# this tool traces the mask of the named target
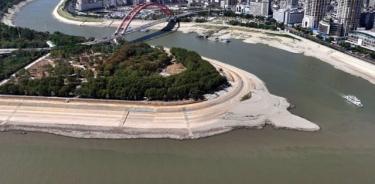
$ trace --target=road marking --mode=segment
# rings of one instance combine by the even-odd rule
[[[127,119],[129,115],[130,111],[130,109],[126,109],[123,114],[122,118],[120,120],[119,127],[123,127],[124,126]]]

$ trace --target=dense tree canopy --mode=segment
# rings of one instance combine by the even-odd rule
[[[5,13],[7,9],[12,7],[15,4],[17,4],[25,0],[1,0],[0,3],[0,17]]]
[[[83,97],[96,98],[127,99],[128,100],[142,100],[145,98],[151,100],[177,100],[193,98],[198,99],[203,98],[204,94],[212,92],[227,84],[226,79],[218,73],[214,67],[200,57],[197,53],[177,48],[172,48],[171,53],[176,58],[175,62],[181,63],[188,69],[180,74],[164,77],[159,74],[163,68],[170,64],[171,58],[162,49],[156,48],[152,48],[148,45],[143,43],[141,44],[126,44],[110,57],[102,66],[99,70],[103,73],[103,77],[94,78],[90,78],[87,83],[83,84],[79,94]]]
[[[74,96],[79,96],[85,98],[119,99],[128,100],[165,100],[202,99],[204,94],[210,93],[228,85],[226,78],[222,76],[211,64],[201,58],[197,53],[183,49],[171,48],[171,57],[161,48],[154,48],[144,43],[137,44],[125,44],[119,48],[115,48],[115,52],[102,61],[95,63],[96,76],[89,70],[79,70],[73,67],[66,62],[61,62],[49,71],[49,76],[39,79],[30,79],[25,75],[20,77],[18,81],[10,83],[0,88],[0,93],[31,95],[54,96],[61,96],[65,97]],[[165,77],[159,73],[172,62],[184,64],[186,70],[178,74]],[[102,46],[81,46],[75,50],[85,52],[110,51],[114,47],[109,45]],[[54,49],[56,57],[71,57],[71,55],[62,54],[66,48]]]
[[[0,56],[0,81],[7,78],[12,74],[28,64],[32,61],[39,57],[43,54],[43,52],[39,52],[33,51],[28,52],[18,51],[20,52],[15,52],[8,56]]]
[[[55,45],[59,46],[68,45],[74,44],[86,41],[86,39],[82,37],[72,36],[67,35],[57,32],[51,34],[47,32],[38,32],[27,28],[11,27],[0,23],[0,48],[37,48],[48,47],[46,41],[52,41]]]

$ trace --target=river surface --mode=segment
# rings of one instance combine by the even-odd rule
[[[314,133],[266,128],[262,130],[238,130],[228,133],[203,139],[182,141],[162,139],[113,140],[77,139],[38,133],[29,133],[25,135],[9,132],[0,134],[0,183],[9,184],[37,184],[50,183],[59,184],[74,183],[85,184],[140,183],[161,184],[170,183],[189,184],[193,183],[216,184],[220,183],[289,184],[371,184],[375,183],[375,86],[366,81],[335,69],[331,66],[314,58],[287,52],[260,44],[247,44],[235,39],[229,44],[211,42],[197,39],[194,34],[186,34],[175,32],[151,41],[149,43],[171,47],[182,47],[196,51],[205,56],[220,60],[255,74],[263,80],[272,93],[284,97],[298,107],[292,112],[314,122],[322,127],[322,131]],[[70,34],[99,37],[108,36],[113,32],[113,28],[98,28],[69,25],[57,22],[50,14],[59,0],[36,0],[24,8],[16,17],[16,25],[44,31],[59,31]],[[365,108],[358,109],[342,100],[341,94],[354,94],[362,100]]]

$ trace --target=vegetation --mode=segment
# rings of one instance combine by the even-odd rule
[[[241,97],[240,101],[244,101],[250,99],[252,95],[250,91],[249,93]]]
[[[178,21],[183,22],[192,22],[192,18],[190,17],[182,17],[178,19],[180,20]]]
[[[4,24],[0,23],[0,48],[39,48],[48,47],[47,42],[48,40],[53,42],[57,47],[64,46],[74,45],[81,42],[87,41],[84,37],[79,37],[66,35],[58,32],[51,34],[47,32],[38,32],[27,28],[11,27]],[[46,52],[40,51],[20,51],[22,50],[11,53],[10,55],[0,55],[0,80],[8,78],[13,74],[31,62],[42,56]],[[0,17],[13,5],[21,2],[23,0],[2,0],[0,3]]]
[[[254,28],[260,29],[275,30],[278,28],[283,30],[284,29],[284,25],[281,23],[277,23],[275,19],[271,18],[267,18],[262,16],[255,16],[248,14],[236,14],[235,12],[231,11],[225,11],[224,14],[224,16],[229,17],[233,17],[237,18],[234,20],[230,20],[227,24]],[[244,21],[239,21],[239,19],[241,19]]]
[[[204,23],[208,21],[204,18],[197,18],[196,17],[195,22],[200,23]]]
[[[55,45],[59,46],[69,44],[74,44],[86,41],[86,39],[82,37],[71,36],[63,34],[58,32],[51,34],[47,32],[38,32],[27,28],[11,27],[4,24],[0,23],[0,48],[35,48],[48,47],[46,41],[51,40]],[[22,2],[24,0],[0,0],[0,17],[2,17],[5,12],[15,4]]]
[[[269,22],[264,23],[254,22],[249,22],[243,23],[237,20],[230,20],[228,23],[228,24],[238,26],[248,27],[253,28],[263,29],[270,30],[277,30],[277,24],[273,23],[267,23]]]
[[[52,41],[55,45],[60,46],[70,44],[74,44],[86,41],[86,39],[82,37],[72,36],[67,35],[57,32],[51,34],[47,32],[38,32],[27,28],[11,27],[4,24],[0,24],[0,48],[37,48],[48,47],[47,42],[48,40]]]
[[[37,48],[48,47],[47,43],[46,45],[46,41],[48,38],[48,34],[46,33],[39,33],[35,31],[29,29],[13,27],[8,26],[4,24],[0,24],[0,48],[27,48],[25,47]]]
[[[11,56],[0,56],[0,80],[2,80],[7,78],[21,68],[25,66],[30,63],[30,61],[34,60],[41,56],[44,53],[42,52],[30,51],[26,52],[21,51],[13,53],[12,54]]]
[[[172,57],[170,56],[161,48],[153,48],[143,42],[139,44],[125,44],[119,48],[115,48],[109,45],[93,46],[62,47],[52,51],[52,55],[56,58],[58,64],[54,67],[48,68],[48,76],[38,79],[30,79],[28,72],[26,72],[10,83],[0,87],[0,93],[10,94],[25,95],[58,96],[66,97],[77,96],[85,98],[119,99],[128,100],[165,100],[202,99],[204,94],[210,93],[228,85],[226,79],[211,65],[200,57],[197,53],[177,48],[171,48]],[[67,62],[73,58],[80,58],[77,55],[84,53],[109,53],[114,50],[116,50],[113,54],[109,55],[105,59],[93,64],[94,68],[85,70],[74,67]],[[187,69],[181,73],[167,77],[160,75],[161,71],[173,62],[182,63]],[[68,54],[72,49],[77,53]]]
[[[0,3],[0,17],[2,17],[4,13],[5,13],[7,9],[11,8],[14,4],[17,4],[25,0],[1,0]]]
[[[79,94],[83,97],[96,98],[127,99],[128,100],[141,100],[145,99],[152,100],[179,100],[192,98],[195,99],[202,99],[204,94],[214,91],[227,84],[226,79],[219,74],[214,67],[206,61],[202,60],[198,54],[184,49],[172,48],[171,51],[176,60],[175,62],[181,63],[188,69],[179,74],[168,77],[164,77],[159,74],[163,68],[170,64],[171,59],[161,48],[152,48],[145,43],[133,45],[126,44],[115,53],[102,65],[99,71],[104,75],[102,77],[90,78],[87,83],[83,84]]]
[[[358,58],[373,63],[375,58],[375,52],[371,50],[342,41],[339,40],[335,41],[334,38],[330,37],[324,37],[320,34],[316,35],[313,34],[312,30],[307,28],[303,28],[299,26],[289,29],[290,34],[291,33],[313,41],[331,48]]]
[[[375,59],[375,52],[371,50],[367,49],[363,47],[357,46],[355,46],[351,44],[346,42],[343,42],[339,45],[348,51],[361,55],[366,55],[370,57],[371,59]]]

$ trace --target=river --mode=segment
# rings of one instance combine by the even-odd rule
[[[203,139],[182,141],[159,139],[116,140],[78,139],[39,133],[30,133],[23,135],[12,132],[0,133],[0,183],[18,184],[65,183],[93,184],[114,183],[150,183],[154,184],[177,183],[193,183],[216,184],[220,183],[293,184],[346,184],[371,184],[375,182],[375,86],[366,81],[335,69],[330,65],[311,57],[290,53],[260,44],[247,44],[235,39],[229,44],[211,42],[195,38],[195,34],[186,34],[175,32],[148,42],[158,45],[183,47],[196,51],[205,56],[225,62],[253,73],[265,82],[271,93],[285,97],[298,108],[292,112],[321,125],[322,131],[314,133],[266,128],[262,130],[238,130],[228,133]],[[114,29],[67,25],[56,21],[50,14],[59,0],[36,0],[24,7],[15,20],[16,25],[44,31],[58,31],[77,35],[101,37],[110,35]],[[357,109],[343,100],[341,94],[354,94],[362,100],[365,108]]]

